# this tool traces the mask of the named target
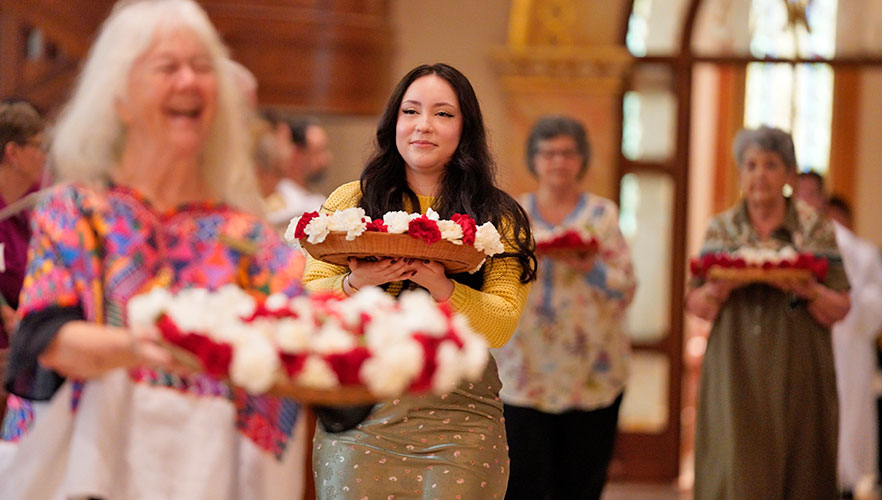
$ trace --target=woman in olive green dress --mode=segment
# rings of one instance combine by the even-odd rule
[[[440,263],[385,258],[375,262],[352,259],[348,268],[308,259],[304,277],[306,289],[350,295],[367,286],[381,286],[394,295],[408,288],[424,287],[438,302],[444,301],[467,317],[473,329],[486,337],[491,347],[499,347],[509,340],[519,320],[536,267],[528,218],[516,201],[496,187],[480,109],[471,84],[458,70],[443,64],[418,66],[399,82],[377,127],[376,150],[362,172],[361,181],[345,184],[332,193],[322,208],[326,213],[359,205],[374,220],[390,210],[425,211],[430,207],[448,220],[456,213],[470,214],[479,224],[489,220],[500,230],[506,251],[487,261],[480,272],[447,275]],[[501,386],[492,357],[481,380],[463,384],[449,394],[403,397],[378,404],[363,423],[345,432],[329,433],[317,427],[314,445],[314,469],[318,499],[503,499],[508,479],[507,443],[499,393]]]
[[[701,254],[746,248],[780,249],[786,246],[828,258],[830,268],[823,281],[805,280],[741,286],[725,280],[695,281],[686,298],[687,311],[713,323],[702,368],[695,447],[695,499],[837,499],[836,463],[837,443],[837,399],[830,330],[830,326],[848,313],[848,286],[830,222],[803,203],[783,196],[784,185],[795,180],[796,164],[792,139],[781,130],[764,127],[740,132],[734,146],[743,197],[733,208],[711,219]]]

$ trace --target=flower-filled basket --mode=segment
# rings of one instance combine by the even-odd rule
[[[772,249],[742,248],[732,252],[717,252],[707,253],[698,258],[690,259],[690,272],[695,276],[711,279],[729,280],[743,283],[758,282],[777,282],[791,280],[805,280],[812,279],[823,280],[828,270],[828,260],[808,252],[797,252],[794,248],[787,246],[777,250]]]
[[[599,243],[593,234],[581,228],[558,228],[549,232],[536,231],[535,237],[536,245],[536,255],[541,256],[547,256],[553,258],[564,258],[575,257],[584,258],[596,254],[599,249]]]
[[[497,230],[492,223],[486,222],[479,227],[470,215],[454,214],[451,220],[443,220],[430,208],[425,215],[400,211],[386,213],[382,219],[370,219],[361,208],[351,208],[328,214],[311,212],[291,220],[284,238],[292,245],[301,247],[316,259],[339,265],[347,265],[350,257],[361,259],[371,259],[388,257],[430,260],[441,262],[449,273],[476,272],[482,265],[486,258],[503,252],[504,248]]]
[[[404,292],[398,300],[378,289],[370,286],[347,300],[329,295],[300,296],[291,298],[278,294],[259,301],[236,286],[229,285],[213,292],[203,289],[186,289],[174,294],[162,288],[134,297],[128,305],[129,325],[157,325],[165,344],[178,359],[209,375],[224,379],[254,394],[264,393],[293,398],[306,404],[347,405],[378,401],[409,393],[432,392],[442,394],[452,391],[461,381],[479,379],[490,357],[485,339],[473,332],[464,316],[454,313],[444,304],[438,304],[424,291]]]

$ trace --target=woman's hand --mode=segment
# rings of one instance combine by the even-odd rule
[[[410,264],[403,259],[398,259],[384,258],[377,261],[369,261],[350,258],[349,260],[350,274],[348,278],[349,285],[356,290],[368,286],[376,286],[391,282],[409,279],[413,274]]]
[[[731,293],[737,286],[734,282],[727,280],[710,280],[700,287],[690,290],[686,298],[686,308],[688,312],[708,321],[714,321]]]
[[[808,301],[808,311],[819,323],[828,328],[846,316],[850,308],[850,299],[848,293],[835,291],[812,279],[805,279],[801,280],[786,280],[773,283],[777,288],[793,294]]]
[[[140,366],[147,366],[184,374],[191,371],[173,359],[170,353],[158,345],[159,333],[155,328],[144,328],[133,331],[123,328],[101,325],[84,321],[71,321],[62,326],[53,340],[39,358],[40,364],[67,377],[84,379],[95,378],[115,368],[132,368]]]
[[[415,283],[427,289],[434,299],[439,302],[449,299],[453,292],[454,288],[454,283],[446,275],[445,267],[440,263],[436,261],[418,260],[413,260],[410,264],[410,269],[414,272],[409,279]]]

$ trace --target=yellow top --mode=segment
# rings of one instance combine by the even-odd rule
[[[485,262],[484,282],[480,291],[454,281],[454,290],[448,301],[454,310],[465,315],[475,331],[485,336],[491,347],[500,347],[510,339],[516,327],[528,295],[530,286],[519,281],[521,269],[516,257],[490,258]],[[311,292],[328,291],[344,294],[342,281],[349,268],[327,263],[307,257],[303,281],[306,289]],[[328,198],[322,208],[323,212],[328,213],[356,206],[362,197],[358,180],[340,186]],[[419,196],[421,214],[426,212],[435,198],[427,196]],[[392,282],[387,290],[396,296],[403,288],[403,282]],[[506,241],[506,251],[515,251]],[[510,228],[499,229],[508,232]]]

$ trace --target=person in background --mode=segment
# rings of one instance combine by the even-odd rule
[[[23,100],[9,99],[0,102],[0,377],[5,371],[10,337],[17,323],[16,313],[27,260],[27,246],[31,234],[29,222],[30,207],[34,204],[28,201],[38,189],[45,169],[44,139],[43,134],[44,124],[41,115],[33,105]],[[0,387],[0,415],[5,409],[7,392]]]
[[[294,252],[260,216],[260,200],[250,155],[244,100],[226,61],[226,49],[203,9],[193,0],[143,0],[118,2],[103,25],[86,60],[75,89],[52,132],[50,158],[61,183],[51,188],[31,215],[33,232],[20,306],[21,321],[12,341],[9,369],[5,380],[11,401],[35,400],[36,412],[10,403],[0,445],[0,498],[6,500],[48,498],[100,499],[179,498],[191,500],[294,499],[302,493],[302,456],[287,450],[301,409],[293,400],[249,394],[210,376],[186,372],[157,342],[157,330],[128,328],[126,306],[132,297],[161,286],[173,293],[190,286],[215,290],[233,284],[261,297],[272,293],[296,294],[302,291],[290,264]]]
[[[515,329],[535,274],[535,260],[528,218],[516,201],[496,186],[495,167],[488,147],[483,119],[475,92],[463,73],[445,64],[416,66],[397,83],[377,127],[375,150],[365,166],[360,181],[342,185],[330,195],[322,210],[328,213],[358,206],[375,220],[392,211],[426,212],[430,207],[446,220],[458,213],[470,215],[479,224],[490,220],[499,230],[506,251],[489,259],[478,272],[447,275],[441,262],[386,258],[374,261],[350,259],[349,266],[337,266],[308,258],[304,280],[307,290],[350,295],[367,286],[381,286],[393,296],[411,288],[425,288],[437,302],[444,302],[467,317],[472,328],[496,348],[506,343]],[[492,356],[480,381],[463,383],[448,395],[407,396],[375,405],[362,425],[333,435],[317,427],[314,443],[314,466],[317,497],[321,500],[341,498],[389,498],[502,499],[505,493],[509,473],[502,405],[498,398],[500,383]]]
[[[624,312],[634,293],[636,284],[629,248],[618,226],[618,209],[612,201],[580,190],[579,182],[588,171],[590,148],[586,132],[580,121],[564,116],[544,116],[535,123],[526,142],[527,169],[538,179],[538,190],[519,197],[529,216],[535,234],[576,229],[592,234],[599,241],[599,254],[570,255],[563,259],[540,258],[537,276],[513,339],[493,353],[499,365],[511,467],[507,499],[599,499],[604,486],[615,439],[619,411],[628,375],[629,342],[623,327]]]
[[[311,179],[317,179],[324,175],[331,154],[327,152],[327,139],[323,129],[318,125],[302,119],[291,119],[272,111],[264,111],[263,116],[270,124],[275,135],[279,152],[279,171],[272,175],[278,178],[272,193],[266,194],[268,220],[277,228],[284,231],[291,219],[305,213],[319,210],[326,197],[311,190]],[[308,131],[313,131],[313,136],[324,140],[319,143],[315,151],[311,152],[308,141]],[[314,170],[313,163],[319,165]]]
[[[835,197],[827,200],[822,176],[812,172],[799,174],[796,196],[815,208],[819,212],[826,212],[833,220],[836,239],[849,283],[851,307],[844,319],[834,324],[832,328],[833,351],[836,369],[839,409],[838,477],[843,496],[851,497],[862,483],[872,482],[876,472],[878,456],[876,396],[873,383],[876,369],[876,338],[882,329],[882,260],[876,247],[871,243],[856,236],[852,231],[850,206],[841,198]]]
[[[832,223],[803,202],[783,196],[784,185],[796,181],[796,159],[791,135],[778,129],[764,127],[739,131],[733,146],[743,198],[733,207],[710,220],[701,253],[732,252],[741,249],[779,250],[784,247],[825,257],[830,267],[822,281],[812,279],[749,283],[694,277],[686,297],[686,311],[713,323],[705,351],[699,388],[695,448],[695,499],[832,499],[838,496],[836,465],[838,428],[836,382],[830,327],[849,312],[848,283],[838,251]]]

